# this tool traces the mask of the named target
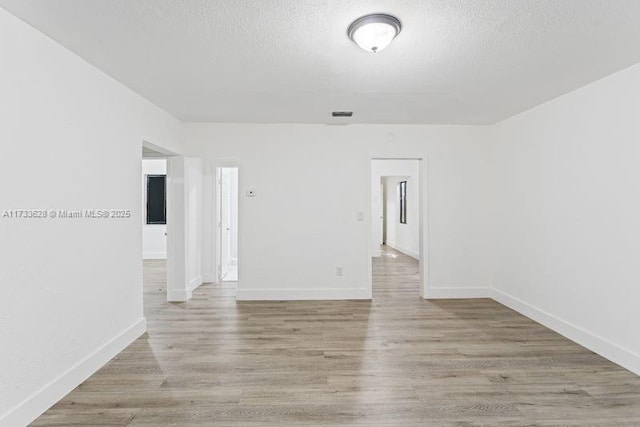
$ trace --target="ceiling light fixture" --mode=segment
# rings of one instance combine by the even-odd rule
[[[365,51],[375,53],[380,51],[387,47],[391,42],[400,32],[402,27],[400,22],[396,17],[385,14],[369,14],[361,17],[357,19],[349,26],[347,31],[349,38]]]

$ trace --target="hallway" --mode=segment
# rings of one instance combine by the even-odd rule
[[[187,304],[165,302],[164,261],[145,261],[145,310],[149,331],[42,416],[33,425],[77,425],[186,426],[379,425],[396,426],[455,425],[638,425],[640,421],[640,378],[538,324],[493,301],[484,299],[425,301],[418,296],[418,261],[386,247],[382,258],[374,258],[374,301],[323,301],[235,302],[234,285],[202,285]]]

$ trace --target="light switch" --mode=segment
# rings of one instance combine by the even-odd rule
[[[363,221],[364,219],[364,213],[360,211],[358,211],[356,216],[356,220],[359,221]]]

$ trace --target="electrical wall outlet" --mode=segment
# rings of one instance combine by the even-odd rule
[[[336,268],[336,275],[339,276],[343,276],[343,267],[339,266],[337,267]]]

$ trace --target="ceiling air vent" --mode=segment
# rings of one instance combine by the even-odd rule
[[[334,111],[330,114],[332,114],[332,117],[343,118],[348,117],[352,117],[353,113],[353,111]]]

